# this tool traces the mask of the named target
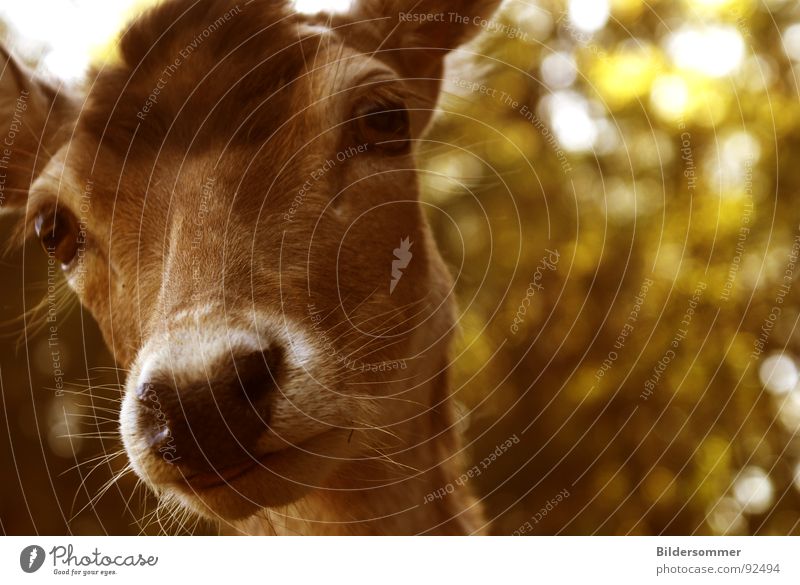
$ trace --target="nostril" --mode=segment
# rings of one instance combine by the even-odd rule
[[[167,463],[173,464],[179,457],[174,454],[176,449],[173,439],[172,433],[174,425],[174,413],[168,414],[168,410],[174,406],[174,401],[172,397],[176,394],[169,385],[146,381],[139,384],[135,390],[135,396],[144,408],[141,412],[142,417],[141,440],[145,441],[149,448],[159,453]]]
[[[234,363],[238,380],[245,395],[252,401],[256,401],[270,393],[270,391],[278,385],[281,372],[282,352],[278,347],[261,351],[235,358]]]
[[[152,409],[158,408],[160,403],[160,397],[165,395],[170,389],[168,385],[146,381],[141,383],[136,387],[135,394],[137,399]]]
[[[140,435],[152,452],[156,452],[170,463],[177,462],[194,469],[216,468],[251,458],[260,436],[264,433],[271,408],[271,396],[285,372],[283,348],[277,348],[225,356],[228,360],[192,378],[184,371],[177,386],[164,382],[168,379],[164,372],[146,375],[134,389],[139,408]]]

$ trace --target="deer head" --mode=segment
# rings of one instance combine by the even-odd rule
[[[62,267],[65,278],[96,319],[115,358],[128,371],[120,420],[122,439],[134,470],[158,495],[206,516],[234,522],[315,495],[334,503],[342,492],[353,506],[397,485],[415,497],[432,481],[447,481],[441,469],[454,447],[445,378],[454,319],[451,281],[430,235],[418,197],[414,152],[437,101],[445,54],[481,30],[472,21],[489,16],[497,1],[361,0],[347,14],[304,16],[277,1],[175,1],[160,5],[133,22],[120,39],[120,62],[91,74],[85,90],[55,91],[9,58],[2,76],[3,114],[26,127],[6,152],[3,210],[23,212],[22,235],[37,238]],[[392,530],[405,533],[461,522],[459,508],[426,526],[412,525],[401,515]],[[351,509],[340,516],[368,523],[374,510]]]

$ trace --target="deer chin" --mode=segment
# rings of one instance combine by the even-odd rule
[[[325,480],[334,470],[346,454],[349,432],[344,429],[334,429],[317,435],[295,445],[267,453],[249,462],[212,472],[191,474],[183,473],[176,479],[172,473],[169,478],[159,479],[148,476],[147,480],[161,497],[174,497],[186,508],[201,516],[214,520],[236,521],[248,518],[263,509],[287,505],[300,499],[312,490],[323,488]]]

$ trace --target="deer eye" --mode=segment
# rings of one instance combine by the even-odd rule
[[[63,268],[67,268],[75,257],[79,249],[78,234],[78,224],[73,214],[63,209],[52,207],[37,214],[34,221],[35,232],[48,256],[52,255],[61,262]]]
[[[410,128],[408,111],[402,103],[382,104],[371,103],[358,108],[354,115],[357,135],[360,141],[371,145],[382,150],[394,153],[401,153],[409,148]]]

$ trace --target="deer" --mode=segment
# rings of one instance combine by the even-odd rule
[[[438,105],[447,55],[476,37],[500,0],[355,0],[347,12],[302,14],[280,0],[168,0],[136,17],[119,36],[117,58],[92,68],[84,83],[70,86],[40,77],[5,49],[0,91],[3,120],[18,129],[3,146],[0,211],[19,215],[14,242],[37,240],[61,268],[67,284],[96,321],[117,365],[124,371],[118,429],[131,469],[165,506],[217,523],[221,529],[241,534],[378,535],[464,535],[484,533],[486,525],[478,498],[457,484],[464,454],[448,375],[457,319],[452,277],[436,245],[420,197],[418,151]]]

